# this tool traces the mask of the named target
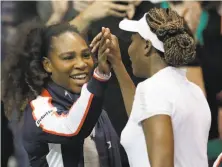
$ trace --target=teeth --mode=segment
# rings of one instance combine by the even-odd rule
[[[84,79],[86,76],[86,74],[82,74],[80,75],[72,76],[73,79]]]

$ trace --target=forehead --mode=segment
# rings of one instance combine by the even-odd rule
[[[88,47],[84,39],[78,34],[74,32],[65,32],[59,35],[60,36],[52,37],[52,39],[51,48],[59,54],[66,52],[81,52],[83,50],[88,48]]]

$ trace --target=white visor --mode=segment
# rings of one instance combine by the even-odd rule
[[[149,26],[146,20],[146,14],[138,21],[125,19],[120,22],[119,24],[119,28],[126,31],[135,32],[139,33],[145,40],[150,40],[153,46],[154,47],[158,50],[162,52],[164,52],[163,42],[162,42],[157,38],[156,34],[151,31]]]

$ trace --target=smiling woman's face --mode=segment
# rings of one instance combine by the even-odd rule
[[[44,60],[43,64],[46,71],[51,73],[51,77],[53,81],[57,84],[74,93],[80,93],[82,87],[85,83],[89,81],[90,77],[94,64],[92,56],[90,51],[85,41],[81,36],[76,33],[72,32],[65,32],[57,36],[52,38],[51,44],[51,48],[48,56],[48,60]]]

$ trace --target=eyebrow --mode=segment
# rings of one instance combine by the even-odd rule
[[[91,52],[89,48],[85,48],[87,49],[84,49],[80,52],[84,53],[87,52]]]
[[[63,56],[67,54],[71,54],[75,55],[77,53],[75,52],[72,51],[68,52],[64,52],[59,54],[59,57]]]
[[[68,52],[64,52],[59,54],[59,56],[62,56],[66,54],[71,54],[76,55],[76,52],[75,51],[72,51]],[[90,52],[91,53],[90,49],[88,48],[84,49],[80,52],[83,53]]]

